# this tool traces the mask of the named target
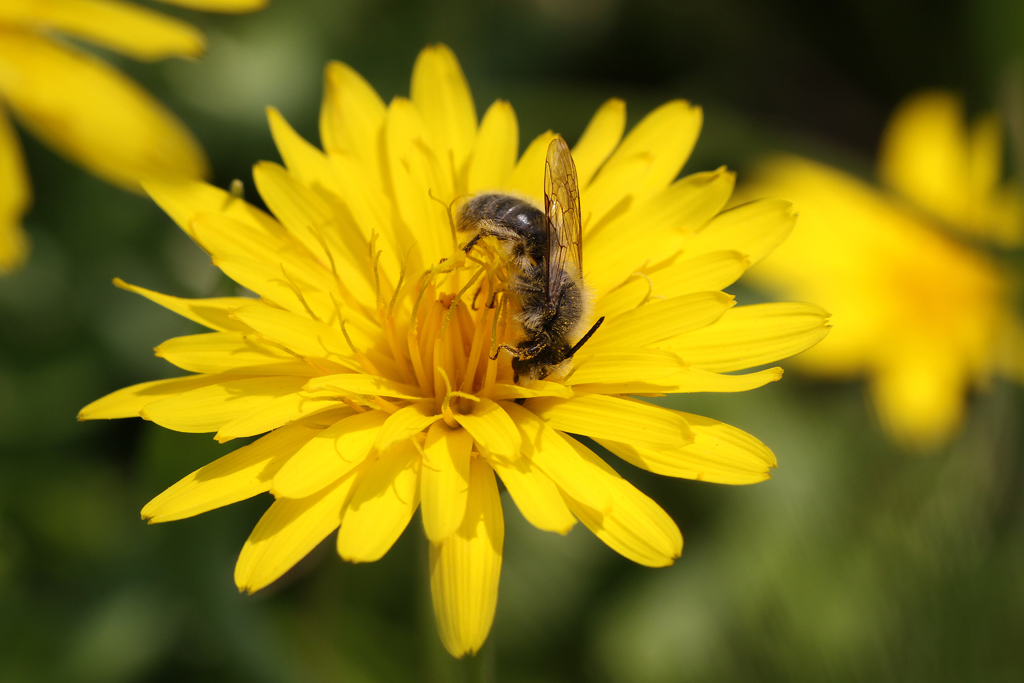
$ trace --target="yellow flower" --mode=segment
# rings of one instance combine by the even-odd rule
[[[138,191],[142,180],[177,176],[202,177],[207,173],[207,162],[201,148],[181,122],[148,93],[109,64],[60,40],[56,34],[65,34],[147,62],[174,56],[196,57],[204,51],[204,38],[194,26],[136,5],[114,0],[1,0],[0,5],[0,274],[16,269],[27,257],[28,243],[20,223],[31,202],[31,191],[22,152],[8,113],[12,113],[22,126],[52,148],[106,181]],[[223,12],[250,11],[262,7],[268,0],[163,0],[171,4]]]
[[[787,296],[822,302],[833,313],[838,324],[828,340],[795,361],[807,372],[841,380],[866,375],[881,423],[900,442],[917,449],[933,448],[950,438],[963,418],[965,394],[970,387],[983,387],[996,372],[1023,378],[1021,321],[1014,314],[1009,280],[992,257],[953,238],[955,233],[977,240],[991,240],[1006,248],[1024,242],[1019,196],[1001,183],[1002,141],[997,119],[983,116],[968,132],[961,103],[949,93],[929,92],[910,97],[895,113],[886,131],[880,155],[880,175],[888,189],[878,189],[838,170],[796,157],[778,157],[764,164],[748,192],[779,194],[793,200],[801,217],[792,237],[751,275]]]
[[[648,115],[624,138],[625,103],[612,99],[597,112],[573,151],[581,191],[585,276],[593,303],[585,325],[604,315],[604,324],[573,358],[573,366],[536,381],[515,377],[504,345],[518,342],[515,310],[503,287],[511,269],[501,244],[488,237],[466,254],[466,235],[455,235],[448,210],[482,190],[511,194],[544,206],[545,155],[554,134],[538,135],[517,160],[518,125],[509,103],[495,101],[479,123],[470,92],[452,51],[442,46],[424,49],[414,66],[410,99],[396,98],[388,106],[354,70],[338,62],[328,65],[320,129],[324,152],[300,138],[275,110],[269,110],[270,127],[286,166],[261,161],[253,178],[273,217],[206,183],[148,183],[149,193],[231,278],[261,297],[187,300],[117,283],[215,331],[166,341],[156,354],[195,375],[126,387],[84,408],[82,420],[140,416],[181,432],[215,432],[218,441],[268,434],[186,477],[146,505],[142,516],[153,523],[180,519],[269,491],[276,499],[245,543],[234,574],[240,590],[257,591],[278,578],[335,529],[340,557],[356,563],[383,557],[419,509],[430,546],[430,572],[435,611],[442,641],[455,657],[477,651],[487,636],[496,606],[504,521],[496,474],[526,519],[539,529],[565,534],[579,520],[614,550],[645,566],[667,566],[681,553],[682,535],[668,515],[569,433],[588,437],[633,465],[670,476],[741,485],[765,480],[776,459],[761,442],[732,426],[623,396],[703,391],[743,391],[780,378],[778,367],[738,376],[721,373],[762,365],[803,350],[825,336],[827,315],[815,305],[777,304],[733,308],[733,298],[720,292],[784,238],[794,221],[788,202],[762,201],[721,212],[733,189],[733,174],[721,169],[676,179],[700,132],[701,110],[683,101],[670,102]]]

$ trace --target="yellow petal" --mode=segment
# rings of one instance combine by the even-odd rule
[[[290,422],[296,421],[308,415],[328,409],[340,407],[339,397],[333,396],[311,395],[303,390],[286,394],[265,402],[254,409],[241,414],[221,426],[215,435],[215,440],[222,443],[233,439],[261,434]]]
[[[511,461],[519,457],[521,441],[519,432],[513,419],[502,409],[502,405],[484,397],[472,404],[472,412],[467,414],[456,414],[455,418],[472,436],[481,449],[491,456]]]
[[[204,51],[205,43],[202,33],[187,23],[137,5],[109,0],[29,0],[4,4],[0,8],[0,23],[13,23],[32,30],[54,29],[102,46],[140,60],[153,61],[173,56],[199,56]]]
[[[564,535],[575,525],[576,520],[566,504],[558,486],[528,458],[520,458],[511,463],[495,458],[488,458],[488,463],[501,479],[513,500],[525,519],[538,529],[555,532]]]
[[[694,432],[694,442],[679,449],[671,450],[647,449],[630,444],[601,439],[599,442],[617,456],[636,466],[661,475],[727,484],[748,484],[760,482],[770,477],[770,469],[776,466],[775,456],[764,444],[752,436],[732,426],[701,416],[686,413],[682,413]]]
[[[344,394],[357,395],[381,396],[411,400],[419,400],[423,398],[419,387],[391,381],[378,376],[359,373],[341,373],[312,378],[306,386],[306,390],[319,392],[330,391],[336,391]]]
[[[589,264],[587,284],[598,296],[622,283],[626,278],[652,261],[656,261],[678,251],[686,238],[686,232],[697,230],[722,209],[731,194],[735,183],[735,174],[719,168],[718,171],[692,174],[661,190],[647,201],[625,214],[591,230],[588,236],[585,265]],[[658,250],[652,251],[651,244],[658,244]]]
[[[643,118],[628,134],[599,172],[597,179],[606,174],[616,175],[622,166],[628,166],[636,160],[642,160],[646,167],[643,174],[636,176],[633,183],[617,188],[619,197],[631,194],[636,202],[644,201],[665,187],[677,177],[695,145],[702,123],[702,109],[682,100],[675,100],[662,105]]]
[[[193,221],[202,214],[221,213],[235,221],[246,224],[248,231],[259,233],[276,247],[283,239],[284,231],[274,218],[240,198],[222,189],[201,181],[189,180],[165,181],[150,180],[146,182],[144,188],[150,196],[182,230],[191,235]]]
[[[951,93],[940,91],[924,91],[907,98],[893,114],[884,134],[879,159],[880,175],[885,182],[954,229],[975,237],[995,241],[1004,246],[1019,246],[1024,236],[1021,220],[1020,192],[1013,187],[1008,194],[1000,185],[1004,144],[999,120],[995,115],[981,116],[968,130],[962,99]]]
[[[0,91],[23,125],[48,144],[105,180],[132,189],[138,189],[143,180],[161,178],[199,177],[207,174],[207,163],[202,149],[181,122],[139,86],[99,59],[36,36],[3,30],[0,42]]]
[[[597,509],[606,509],[610,501],[605,473],[579,457],[561,434],[550,427],[531,410],[513,403],[507,403],[502,406],[512,417],[522,436],[522,455],[555,483],[563,491]]]
[[[255,410],[276,398],[299,391],[307,378],[282,376],[278,377],[250,377],[226,380],[146,404],[139,414],[144,418],[172,430],[192,433],[215,432],[231,421]]]
[[[504,525],[500,500],[493,473],[487,465],[478,459],[473,459],[470,471],[470,492],[465,516],[457,532],[440,544],[431,544],[430,555],[431,593],[440,636],[447,650],[455,657],[475,654],[485,641],[493,621],[497,600],[504,532]]]
[[[696,292],[722,290],[739,279],[751,263],[748,257],[738,251],[726,251],[710,251],[693,258],[681,258],[669,266],[650,273],[654,291],[658,296],[670,298]]]
[[[373,410],[344,417],[325,429],[320,431],[291,457],[274,477],[272,491],[276,497],[301,498],[314,494],[362,464],[371,453],[379,431],[388,415],[382,411]]]
[[[253,169],[253,178],[260,195],[277,220],[284,226],[290,236],[302,244],[308,252],[322,262],[327,262],[327,255],[324,249],[325,239],[321,234],[332,220],[330,207],[307,186],[282,166],[271,162],[258,162]]]
[[[215,256],[211,260],[226,276],[241,286],[258,294],[262,304],[266,304],[273,308],[302,316],[314,317],[320,320],[336,320],[338,308],[342,309],[343,315],[354,312],[330,297],[331,291],[319,289],[307,277],[315,268],[307,268],[305,272],[282,267],[281,261],[288,261],[286,256],[273,265],[243,258]]]
[[[644,566],[661,567],[670,565],[681,555],[683,542],[682,536],[676,524],[661,507],[626,481],[591,451],[575,440],[566,438],[581,458],[599,468],[606,473],[611,494],[611,506],[605,510],[596,510],[566,494],[566,501],[573,512],[596,536],[611,548],[625,557]]]
[[[433,543],[439,543],[455,533],[465,517],[469,492],[470,463],[473,438],[466,429],[451,429],[441,420],[430,425],[424,446],[421,474],[421,513],[426,534]]]
[[[184,377],[146,382],[123,388],[94,401],[82,409],[78,415],[78,420],[113,419],[129,417],[138,417],[143,408],[150,403],[225,381],[228,377],[224,375],[193,375]]]
[[[261,197],[292,238],[299,242],[319,263],[328,265],[332,274],[337,278],[344,277],[344,285],[339,295],[357,301],[372,301],[376,295],[369,253],[369,244],[347,217],[339,214],[340,205],[333,201],[319,179],[306,177],[269,162],[260,162],[254,166],[253,176]],[[333,173],[333,167],[320,155],[329,173]],[[309,164],[300,164],[305,168],[309,169]]]
[[[418,269],[437,263],[450,254],[454,248],[445,204],[454,198],[454,178],[444,171],[445,160],[438,158],[431,149],[423,144],[427,131],[418,111],[407,99],[395,98],[388,109],[384,131],[387,164],[399,214],[403,222],[398,227],[397,242],[401,253],[405,253],[414,242],[419,248],[413,253],[422,259],[422,264],[413,264]]]
[[[159,0],[164,3],[196,10],[227,13],[245,13],[262,9],[267,6],[269,0]]]
[[[291,425],[277,430],[244,447],[237,449],[187,476],[150,501],[142,510],[142,517],[152,523],[172,521],[189,517],[246,499],[269,490],[272,478],[283,463],[318,431],[301,426]]]
[[[681,336],[665,344],[664,348],[674,351],[687,362],[704,369],[716,372],[728,372],[774,362],[804,351],[825,337],[829,329],[829,314],[816,305],[804,303],[771,303],[736,308],[729,311],[713,324]]]
[[[339,190],[332,167],[325,154],[298,134],[275,107],[268,107],[267,114],[272,136],[285,165],[298,181],[315,192],[325,191],[337,195]]]
[[[949,439],[961,422],[965,406],[965,395],[969,380],[961,360],[944,348],[923,342],[905,345],[905,351],[894,357],[886,366],[878,368],[872,379],[870,387],[880,421],[903,445],[920,450],[933,449]]]
[[[671,378],[676,382],[670,393],[705,392],[734,392],[751,390],[781,379],[784,371],[780,368],[770,368],[757,372],[738,375],[728,375],[715,373],[695,367],[688,367],[684,372]]]
[[[164,294],[126,283],[118,277],[112,280],[117,287],[140,295],[188,319],[214,330],[223,331],[235,330],[245,332],[251,328],[230,317],[233,310],[245,305],[253,303],[255,299],[244,297],[227,297],[200,299],[184,299]]]
[[[685,369],[685,365],[676,354],[652,349],[617,349],[603,347],[597,350],[579,354],[574,358],[574,369],[565,381],[571,385],[599,382],[618,382],[655,380],[679,373]]]
[[[736,392],[754,389],[781,378],[782,368],[771,368],[758,372],[739,375],[729,375],[714,373],[691,366],[687,366],[681,371],[658,378],[654,378],[643,381],[634,379],[615,382],[599,382],[574,385],[573,388],[577,395],[592,393],[611,395],[621,394],[658,396],[675,393],[712,392]]]
[[[28,241],[21,224],[23,217],[31,202],[31,193],[22,150],[15,131],[8,118],[4,109],[0,106],[0,187],[4,188],[0,195],[0,274],[10,272],[23,264],[28,252]]]
[[[675,449],[693,441],[693,435],[685,419],[672,411],[646,403],[608,396],[586,395],[567,400],[546,398],[528,400],[524,406],[555,429],[591,437],[618,440],[657,449]]]
[[[330,294],[337,290],[336,276],[275,220],[242,200],[208,184],[196,182],[147,182],[146,190],[180,227],[214,257],[213,261],[233,279],[275,303],[295,311],[311,310],[325,319],[336,315],[337,308]]]
[[[779,200],[758,200],[737,206],[717,215],[685,243],[685,259],[722,250],[736,250],[747,256],[751,264],[757,263],[770,253],[790,234],[796,221],[797,214],[790,202]]]
[[[393,224],[395,217],[394,207],[379,178],[374,178],[367,170],[367,164],[349,155],[338,153],[328,157],[337,178],[340,190],[339,198],[343,205],[343,210],[352,218],[348,224],[353,231],[349,239],[353,242],[361,237],[362,241],[368,245],[375,235],[378,239],[377,246],[384,251],[381,262],[385,273],[397,273],[395,266],[404,253],[399,242],[400,237]]]
[[[630,194],[624,192],[624,188],[635,187],[650,169],[650,157],[634,156],[619,163],[610,170],[605,166],[588,186],[581,188],[581,208],[583,223],[583,238],[586,243],[590,233],[610,221],[619,218],[635,205],[636,199]]]
[[[697,292],[721,290],[736,281],[749,266],[748,258],[736,251],[719,251],[706,254],[690,259],[681,258],[667,264],[635,273],[627,281],[604,296],[597,302],[595,316],[613,318],[640,306],[653,298],[668,299]]]
[[[1000,117],[995,114],[981,116],[971,127],[968,152],[968,183],[972,199],[967,224],[972,232],[1005,248],[1020,247],[1024,240],[1024,200],[1017,184],[1013,182],[1001,186],[1004,142]]]
[[[253,369],[249,374],[267,375],[272,374],[303,375],[307,376],[314,371],[309,365],[275,347],[253,342],[244,332],[212,332],[173,338],[155,348],[155,355],[187,371],[199,373],[215,373]]]
[[[359,479],[357,471],[320,492],[306,498],[277,500],[260,519],[244,545],[236,564],[234,578],[239,590],[252,593],[268,585],[280,577],[308,554],[340,524],[341,513]]]
[[[458,61],[451,49],[440,44],[424,48],[419,54],[414,65],[410,92],[412,101],[421,114],[426,128],[441,162],[452,177],[459,175],[473,146],[477,131],[477,116],[470,90]]]
[[[185,231],[209,253],[217,258],[253,261],[270,267],[278,280],[302,291],[310,307],[319,301],[313,296],[336,289],[335,277],[296,239],[275,223],[270,231],[265,226],[236,220],[220,212],[197,214]]]
[[[406,528],[419,503],[419,481],[421,458],[417,445],[407,440],[380,454],[378,460],[367,464],[365,472],[344,512],[337,540],[337,551],[343,559],[353,562],[372,562],[383,556]]]
[[[949,92],[929,91],[916,94],[904,101],[891,117],[885,132],[879,154],[879,170],[882,180],[929,211],[952,223],[963,223],[969,210],[966,171],[968,167],[967,133],[962,100]]]
[[[441,418],[439,414],[434,414],[432,402],[426,401],[404,407],[388,417],[378,435],[375,447],[383,452],[395,445],[408,440],[420,432],[426,429],[434,422]]]
[[[511,400],[549,396],[564,398],[571,398],[574,394],[571,388],[560,382],[551,382],[543,380],[534,380],[528,388],[514,384],[501,383],[496,384],[490,396],[491,400],[496,401]]]
[[[620,142],[626,126],[626,106],[624,101],[616,97],[605,102],[597,111],[591,119],[576,145],[572,148],[572,156],[576,166],[579,185],[585,189],[601,166]]]
[[[284,347],[301,356],[315,358],[326,358],[351,369],[360,369],[341,331],[319,321],[256,302],[233,311],[232,316],[265,338]]]
[[[498,99],[488,109],[481,123],[469,165],[467,181],[467,192],[474,193],[501,188],[505,186],[515,165],[518,152],[519,137],[518,124],[514,110],[508,102]]]
[[[543,207],[543,179],[548,145],[555,136],[554,132],[546,131],[532,140],[520,158],[509,177],[507,191],[525,197],[539,207]]]
[[[268,162],[260,162],[254,167],[253,176],[261,197],[294,239],[301,244],[319,263],[328,264],[332,272],[344,277],[344,293],[356,301],[371,301],[375,296],[372,273],[368,256],[369,244],[357,233],[352,235],[351,225],[340,225],[331,203],[302,183],[289,171],[278,165]],[[342,235],[342,229],[349,234]]]
[[[668,340],[675,340],[716,323],[734,304],[734,297],[720,292],[698,292],[663,301],[656,300],[616,317],[607,319],[588,344],[588,352],[609,348],[628,348],[645,346]]]
[[[330,62],[325,69],[325,88],[320,117],[320,135],[325,152],[329,155],[348,155],[360,162],[367,172],[365,180],[374,188],[381,188],[383,179],[380,149],[386,109],[384,103],[374,89],[351,66],[338,62]]]

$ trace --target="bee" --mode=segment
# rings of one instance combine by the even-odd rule
[[[523,338],[513,346],[502,344],[495,353],[503,349],[511,354],[515,383],[522,377],[541,380],[564,365],[597,330],[605,318],[601,318],[584,334],[580,335],[586,308],[586,294],[582,274],[582,232],[577,173],[568,145],[558,135],[549,145],[545,163],[543,213],[529,201],[511,195],[491,193],[477,196],[466,202],[459,211],[457,224],[460,231],[474,231],[474,235],[462,248],[468,254],[483,237],[494,237],[501,243],[509,261],[509,276],[505,289],[519,309],[516,319],[522,329]]]

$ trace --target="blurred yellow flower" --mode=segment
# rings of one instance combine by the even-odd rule
[[[566,367],[542,380],[516,379],[508,352],[498,347],[521,340],[516,305],[505,289],[510,267],[501,245],[488,239],[467,255],[450,221],[452,205],[484,190],[516,195],[544,207],[545,157],[553,132],[534,138],[520,158],[517,118],[508,102],[496,101],[479,122],[469,89],[453,52],[442,46],[424,49],[413,69],[411,96],[386,103],[354,70],[338,62],[328,65],[320,128],[323,152],[298,136],[275,109],[269,111],[270,128],[286,166],[261,161],[254,169],[255,184],[274,217],[206,183],[146,183],[146,189],[227,275],[261,297],[186,300],[118,283],[214,331],[168,340],[156,354],[194,375],[124,388],[82,409],[81,420],[138,416],[184,432],[215,432],[218,441],[268,434],[185,477],[145,506],[142,516],[153,523],[181,519],[269,491],[276,498],[242,549],[234,575],[239,589],[252,592],[271,584],[337,528],[337,552],[349,562],[373,562],[387,553],[419,507],[430,546],[430,577],[441,641],[455,657],[477,651],[487,637],[496,605],[504,526],[496,474],[526,519],[539,529],[566,534],[578,519],[613,549],[644,566],[667,566],[681,553],[682,535],[668,515],[569,433],[587,436],[633,465],[661,474],[729,484],[754,483],[767,478],[776,458],[759,440],[729,425],[630,398],[626,394],[749,390],[780,378],[778,367],[742,375],[721,374],[763,364],[800,352],[826,335],[828,314],[810,304],[773,304],[733,308],[733,298],[720,292],[784,238],[794,222],[788,202],[762,200],[721,212],[733,189],[734,175],[722,169],[676,178],[699,136],[701,109],[679,100],[651,112],[625,137],[625,104],[613,99],[599,109],[573,151],[581,192],[586,283],[594,304],[585,325],[604,315],[604,324]]]
[[[177,118],[138,85],[104,61],[60,39],[62,33],[141,60],[152,61],[174,56],[195,57],[204,52],[203,34],[189,24],[130,3],[113,0],[1,0],[0,5],[0,274],[17,268],[27,256],[28,246],[21,222],[31,202],[31,190],[21,149],[8,112],[41,141],[106,181],[138,191],[142,180],[182,176],[203,177],[207,172],[207,162],[201,146]],[[268,0],[163,0],[169,4],[214,11],[239,12],[262,8]]]
[[[960,100],[946,92],[926,92],[910,97],[894,114],[886,130],[878,165],[885,188],[877,188],[838,170],[798,157],[778,157],[763,163],[747,193],[784,196],[793,201],[800,216],[793,236],[770,258],[753,271],[751,277],[789,297],[820,302],[834,314],[837,327],[828,340],[793,362],[807,372],[841,380],[866,375],[881,424],[902,443],[914,449],[932,449],[950,438],[962,420],[968,388],[984,386],[995,373],[1024,379],[1021,322],[1015,311],[1012,285],[993,257],[957,239],[993,242],[1005,248],[1024,243],[1020,197],[1011,187],[1002,185],[1002,138],[997,118],[983,116],[968,130]]]

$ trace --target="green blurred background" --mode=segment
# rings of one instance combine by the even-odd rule
[[[204,256],[147,198],[125,194],[84,174],[24,136],[37,201],[26,222],[35,250],[25,271],[0,281],[0,680],[108,683],[182,681],[253,682],[461,680],[466,674],[439,646],[429,605],[425,544],[417,521],[383,560],[369,565],[345,565],[327,543],[276,585],[253,597],[238,595],[231,578],[237,552],[270,499],[265,496],[193,519],[150,528],[138,519],[142,504],[182,476],[230,449],[203,435],[175,434],[139,420],[77,424],[74,414],[89,401],[123,385],[177,374],[150,352],[161,340],[195,331],[192,324],[110,284],[113,277],[180,296],[222,295],[233,291]],[[821,384],[788,373],[783,381],[747,394],[682,397],[672,405],[744,427],[773,447],[781,464],[773,481],[742,488],[654,477],[617,462],[617,468],[667,509],[683,530],[687,549],[673,568],[639,568],[605,547],[582,527],[563,538],[532,529],[509,502],[500,605],[483,663],[503,682],[850,681],[1024,681],[1024,514],[1020,388],[999,382],[972,402],[970,417],[957,441],[930,457],[909,456],[887,443],[858,384]],[[496,97],[510,99],[519,116],[523,142],[551,126],[573,142],[602,100],[625,97],[632,122],[666,99],[684,97],[704,106],[706,125],[687,172],[728,165],[742,173],[758,155],[772,149],[796,150],[869,177],[885,117],[902,97],[925,86],[961,91],[973,112],[991,108],[1024,86],[1024,5],[1017,0],[835,0],[672,2],[668,0],[447,0],[275,0],[264,13],[228,18],[179,13],[208,32],[210,48],[205,60],[142,65],[109,57],[153,90],[189,124],[210,153],[218,186],[241,177],[253,202],[249,168],[258,159],[278,160],[264,119],[264,106],[276,105],[299,131],[315,142],[323,65],[331,58],[348,62],[388,97],[407,93],[412,61],[425,44],[441,41],[455,48],[481,111]],[[742,304],[762,295],[737,287]]]

